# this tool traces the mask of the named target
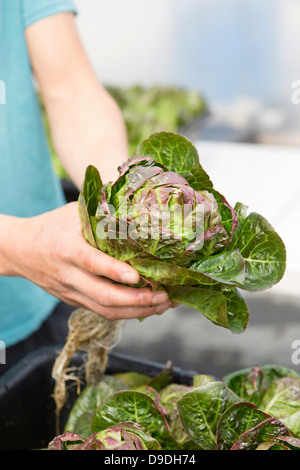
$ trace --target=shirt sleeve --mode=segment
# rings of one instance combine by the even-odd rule
[[[69,12],[73,12],[76,16],[77,10],[75,5],[72,0],[21,0],[22,5],[23,25],[24,29],[36,22],[40,20],[58,13]]]

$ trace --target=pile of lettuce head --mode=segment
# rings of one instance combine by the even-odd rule
[[[241,333],[246,329],[249,318],[248,309],[240,291],[258,291],[267,289],[279,282],[285,272],[286,262],[286,249],[280,237],[264,217],[256,213],[247,214],[247,206],[239,202],[233,207],[227,202],[226,198],[215,189],[209,176],[201,166],[198,153],[193,144],[181,134],[161,132],[152,135],[138,146],[132,157],[119,168],[119,178],[113,183],[103,184],[97,169],[91,165],[87,168],[83,187],[79,197],[79,211],[85,239],[93,246],[113,257],[128,263],[138,271],[141,279],[139,286],[143,287],[149,285],[153,290],[165,289],[172,301],[187,305],[198,310],[215,324],[226,328],[235,333]]]

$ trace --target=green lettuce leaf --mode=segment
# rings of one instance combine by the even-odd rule
[[[238,441],[239,437],[245,433],[248,430],[256,426],[267,419],[271,417],[271,416],[261,411],[252,403],[243,402],[234,404],[228,409],[224,413],[221,417],[218,423],[217,436],[218,450],[230,450],[234,444]]]
[[[256,450],[259,445],[266,442],[270,442],[278,443],[278,440],[282,438],[292,437],[288,429],[283,424],[281,421],[275,418],[271,417],[266,419],[255,426],[249,429],[242,434],[231,448],[231,450]]]
[[[280,281],[284,274],[286,266],[286,252],[285,247],[281,239],[267,220],[257,213],[251,213],[245,219],[236,245],[244,259],[245,263],[245,281],[243,289],[251,291],[262,290],[266,289],[274,285]]]
[[[182,135],[169,132],[159,132],[140,143],[132,157],[119,168],[119,177],[115,182],[103,185],[98,171],[92,166],[87,167],[83,188],[79,198],[79,212],[84,238],[92,245],[107,254],[132,265],[141,275],[140,288],[149,284],[153,290],[166,289],[173,300],[197,309],[215,324],[227,328],[234,333],[240,333],[247,327],[249,319],[248,308],[238,289],[251,291],[267,289],[280,281],[284,274],[286,266],[286,251],[283,242],[272,226],[261,215],[254,213],[247,214],[247,207],[238,201],[233,209],[222,194],[215,190],[209,177],[200,164],[197,150],[193,144]],[[155,233],[148,237],[148,230],[153,227],[158,212],[159,216],[154,226]],[[166,213],[170,216],[167,225],[162,215]],[[186,205],[189,210],[185,212]]]
[[[124,421],[128,421],[136,423],[146,428],[155,439],[166,449],[176,449],[176,444],[165,418],[153,399],[145,393],[134,390],[125,390],[113,394],[105,398],[95,412],[92,421],[92,426],[93,432],[98,432],[112,426]]]
[[[218,423],[221,417],[226,410],[235,403],[240,400],[224,383],[217,381],[195,389],[184,394],[178,401],[177,405],[181,421],[186,431],[192,440],[202,448],[206,450],[217,450],[217,429]]]
[[[168,170],[173,171],[183,176],[195,190],[200,190],[214,187],[209,177],[202,167],[199,162],[199,156],[197,151],[190,141],[180,134],[169,132],[160,132],[151,135],[150,137],[139,144],[132,157],[148,156],[165,166]]]
[[[108,395],[117,391],[123,390],[127,388],[127,385],[121,380],[114,376],[107,376],[109,375],[103,377],[99,383],[95,386],[86,385],[85,387],[76,400],[68,417],[65,427],[65,431],[75,432],[75,430],[81,429],[81,433],[77,432],[80,435],[87,438],[91,433],[91,419],[94,412],[104,398]]]
[[[281,420],[294,434],[300,438],[300,378],[292,377],[284,377],[274,381],[265,394],[260,405],[261,409],[267,413]]]

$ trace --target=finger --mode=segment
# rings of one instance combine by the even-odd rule
[[[60,296],[66,303],[74,306],[88,309],[92,311],[101,315],[110,320],[126,320],[137,318],[143,318],[148,317],[154,315],[160,315],[170,308],[170,302],[151,307],[144,306],[138,307],[106,307],[97,303],[91,298],[79,292],[75,291],[73,293],[69,292],[63,296]]]
[[[137,288],[125,286],[121,284],[114,284],[111,280],[93,275],[77,269],[73,271],[70,284],[78,291],[88,296],[99,304],[105,307],[145,307],[143,306],[151,307],[169,302],[168,293],[162,290],[154,292],[147,288]]]
[[[118,260],[85,243],[84,243],[78,251],[77,255],[74,261],[76,265],[93,274],[104,276],[117,282],[128,284],[137,284],[140,279],[139,273],[127,263]]]

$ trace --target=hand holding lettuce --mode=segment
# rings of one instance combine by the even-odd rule
[[[246,330],[249,318],[247,306],[239,290],[252,291],[267,289],[279,282],[285,272],[286,254],[284,243],[274,229],[261,215],[254,213],[247,214],[247,207],[239,202],[232,208],[226,198],[214,188],[210,178],[200,164],[197,150],[190,141],[180,134],[163,132],[152,135],[138,146],[131,158],[120,167],[117,181],[103,185],[97,169],[91,165],[87,168],[83,187],[79,199],[79,211],[85,239],[93,246],[117,259],[127,262],[137,270],[141,277],[141,287],[149,285],[155,290],[163,289],[167,291],[172,301],[185,304],[198,310],[215,324],[230,329],[234,334]]]

